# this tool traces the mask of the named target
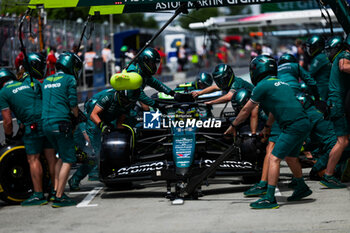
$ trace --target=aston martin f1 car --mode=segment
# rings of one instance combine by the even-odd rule
[[[173,198],[182,198],[186,196],[197,198],[200,193],[198,191],[203,183],[208,177],[223,176],[243,176],[244,182],[253,182],[260,176],[265,147],[254,137],[250,133],[249,125],[245,125],[240,129],[236,143],[231,136],[226,138],[223,134],[232,119],[232,111],[219,118],[214,118],[211,107],[202,102],[221,96],[221,91],[194,102],[190,95],[183,96],[186,102],[179,102],[161,94],[154,96],[158,101],[165,104],[163,116],[159,118],[160,125],[153,127],[147,127],[145,119],[149,116],[145,113],[138,119],[139,123],[133,128],[129,127],[115,131],[103,136],[100,164],[100,180],[107,186],[113,186],[143,180],[163,180],[167,182],[167,196]],[[29,168],[23,143],[19,140],[0,147],[0,199],[13,204],[19,203],[29,197],[32,190],[32,185]],[[49,176],[46,161],[42,158],[44,173],[44,187],[49,187]],[[171,185],[175,186],[175,192],[171,193]]]
[[[265,153],[265,146],[254,136],[250,134],[250,129],[248,125],[241,127],[236,142],[232,136],[228,137],[223,134],[230,125],[230,112],[221,118],[214,118],[212,111],[212,107],[201,103],[213,96],[197,101],[193,99],[191,94],[182,94],[180,100],[173,100],[167,96],[157,95],[155,99],[165,105],[161,114],[157,112],[145,112],[135,128],[127,127],[121,130],[117,130],[103,136],[102,147],[100,155],[100,180],[107,186],[114,186],[120,183],[144,180],[150,180],[154,181],[163,180],[167,182],[167,195],[175,199],[181,199],[187,196],[197,198],[201,186],[208,177],[223,176],[243,176],[245,180],[260,178],[262,164]],[[175,192],[171,194],[171,188],[174,183]]]

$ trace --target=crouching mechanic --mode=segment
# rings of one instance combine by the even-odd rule
[[[213,82],[213,79],[211,74],[205,72],[201,72],[198,77],[195,81],[188,83],[183,84],[179,84],[176,88],[175,91],[188,91],[199,90],[207,88],[211,86]]]
[[[90,120],[100,129],[100,133],[108,133],[115,128],[124,128],[124,123],[127,118],[130,111],[135,105],[137,101],[138,101],[142,91],[140,88],[136,90],[130,90],[120,91],[112,90],[107,92],[103,95],[97,100],[93,109],[90,115]]]
[[[48,203],[43,193],[43,169],[40,160],[40,153],[44,151],[45,156],[48,162],[52,185],[55,186],[55,171],[54,167],[56,162],[55,152],[45,136],[43,132],[43,123],[41,119],[42,103],[41,88],[38,79],[42,79],[45,75],[46,62],[44,57],[40,54],[36,53],[29,53],[27,59],[27,63],[25,67],[26,72],[20,80],[16,80],[16,77],[10,72],[5,70],[0,73],[1,76],[10,77],[11,81],[7,82],[0,92],[0,105],[2,112],[5,135],[7,139],[11,138],[13,129],[11,111],[24,126],[24,133],[23,140],[30,169],[31,178],[33,183],[34,192],[29,198],[21,203],[22,206],[44,205]],[[33,77],[33,84],[29,73],[30,69]],[[51,192],[49,196],[54,195]]]
[[[305,139],[310,131],[310,122],[301,105],[296,98],[292,89],[285,83],[277,79],[277,65],[274,59],[268,56],[260,55],[251,61],[250,68],[250,73],[252,82],[255,86],[250,100],[243,108],[237,117],[229,128],[225,133],[228,134],[235,134],[235,128],[246,119],[254,108],[259,104],[265,112],[269,112],[269,119],[266,123],[268,127],[276,120],[283,131],[278,138],[269,161],[268,180],[268,187],[266,196],[250,204],[251,208],[262,209],[274,209],[279,207],[275,197],[275,191],[278,180],[281,160],[287,157],[288,165],[297,181],[297,186],[291,197],[288,197],[287,201],[295,201],[312,194],[312,192],[303,180],[301,166],[298,159],[299,152]],[[266,127],[262,131],[269,131]]]
[[[98,144],[98,148],[95,149],[100,151],[101,145],[101,135],[110,133],[115,128],[120,129],[126,127],[131,128],[126,124],[124,124],[128,119],[131,110],[135,105],[139,98],[140,97],[141,89],[136,90],[130,90],[120,91],[112,90],[106,92],[98,98],[90,115],[90,119],[88,123],[94,122],[95,126],[96,127],[87,128],[87,132],[90,138],[94,138],[92,143]],[[91,135],[94,134],[94,136]]]
[[[59,57],[56,64],[57,73],[46,78],[43,83],[43,87],[42,91],[43,95],[43,103],[42,116],[45,135],[53,145],[59,155],[59,159],[56,164],[56,174],[58,182],[56,192],[55,198],[52,205],[55,208],[76,205],[76,202],[63,193],[68,178],[72,163],[76,162],[75,150],[75,146],[73,142],[73,131],[78,118],[77,93],[76,87],[78,78],[82,67],[82,62],[76,54],[69,52],[64,52]]]
[[[146,105],[150,106],[154,108],[160,108],[159,104],[158,104],[152,99],[145,94],[143,90],[148,85],[160,92],[162,92],[168,95],[174,96],[175,92],[160,81],[152,76],[157,72],[160,62],[160,56],[158,52],[153,48],[146,48],[141,54],[136,62],[129,66],[127,70],[129,72],[136,72],[142,77],[143,81],[141,88],[141,92],[140,94],[139,101]],[[137,89],[135,94],[129,93],[132,95],[138,95],[139,90]]]
[[[118,92],[113,89],[106,89],[96,94],[90,99],[86,102],[84,106],[86,114],[88,119],[83,130],[85,131],[87,138],[85,138],[91,146],[93,150],[88,151],[93,153],[88,155],[95,158],[93,161],[89,160],[83,163],[76,171],[69,180],[68,182],[71,191],[79,191],[79,184],[82,179],[89,174],[93,173],[98,175],[98,168],[97,164],[100,151],[101,147],[101,132],[102,129],[91,120],[90,117],[97,103],[98,103],[101,108],[101,105],[103,109],[100,114],[98,107],[96,108],[98,116],[96,117],[102,118],[105,124],[108,124],[112,126],[115,120],[119,115],[116,114],[120,113],[122,116],[122,108],[119,103],[120,96],[122,96],[124,92]],[[110,104],[106,105],[109,100]]]

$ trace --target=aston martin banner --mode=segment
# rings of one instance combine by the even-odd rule
[[[294,0],[201,0],[197,1],[187,0],[59,0],[61,1],[53,0],[31,0],[29,4],[33,9],[38,5],[42,5],[46,8],[58,8],[81,7],[95,7],[89,12],[99,12],[99,9],[101,14],[110,14],[114,12],[118,14],[122,13],[145,12],[154,12],[168,10],[174,10],[179,7],[182,2],[187,2],[189,9],[196,8],[196,4],[193,3],[198,1],[198,6],[202,8],[213,7],[219,7],[241,5],[246,5],[268,3],[272,3],[292,1]],[[102,5],[102,9],[98,7]]]

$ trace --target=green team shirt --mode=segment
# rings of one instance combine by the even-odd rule
[[[135,72],[139,74],[142,77],[143,81],[141,88],[141,92],[140,95],[139,100],[143,103],[150,106],[154,106],[155,102],[155,101],[146,95],[143,90],[146,86],[150,86],[155,89],[166,94],[170,94],[172,90],[160,81],[152,76],[147,74],[143,73],[139,65],[140,64],[131,64],[127,71],[130,72]]]
[[[99,92],[94,95],[84,104],[84,108],[86,113],[89,119],[89,117],[96,103],[100,97],[106,95],[106,93],[112,92],[116,91],[115,90],[111,88],[109,89],[103,90]]]
[[[88,134],[93,145],[98,145],[98,142],[95,142],[94,139],[99,138],[97,133],[95,133],[100,131],[100,130],[96,124],[90,119],[91,112],[92,112],[98,100],[103,96],[110,92],[114,92],[115,90],[111,88],[112,89],[107,89],[99,92],[92,96],[84,105],[85,112],[87,116],[87,120],[88,119],[84,126],[84,130],[86,130],[87,134]],[[82,125],[82,124],[83,123],[79,124]]]
[[[35,79],[33,79],[34,85],[34,90],[31,86],[30,76],[26,73],[21,81],[11,81],[7,82],[0,92],[0,106],[1,110],[10,109],[21,123],[28,125],[36,122],[41,121],[42,102],[41,91],[40,83]]]
[[[350,53],[345,51],[343,51],[337,56],[332,65],[332,66],[329,83],[329,99],[333,105],[337,105],[342,108],[343,108],[344,104],[344,101],[346,93],[350,88],[350,74],[343,72],[340,71],[339,66],[339,62],[341,59],[345,59],[350,60]]]
[[[301,86],[300,88],[299,78],[304,81],[307,86],[316,86],[316,82],[308,72],[298,64],[296,63],[285,63],[279,66],[278,67],[278,79],[279,79],[283,82],[288,83],[289,86],[294,90],[295,94],[301,92]]]
[[[288,125],[299,119],[304,118],[308,118],[302,106],[296,98],[294,93],[287,83],[283,82],[274,76],[268,76],[257,84],[252,93],[251,101],[260,105],[265,112],[270,112],[274,115],[275,119],[281,128],[283,128]]]
[[[43,101],[42,118],[44,121],[48,121],[54,123],[61,121],[70,121],[70,117],[71,109],[72,108],[77,106],[77,99],[76,80],[74,76],[60,72],[57,73],[46,78],[43,83],[42,86]]]
[[[100,119],[105,123],[109,123],[115,120],[119,117],[124,114],[129,114],[131,109],[137,101],[139,99],[139,95],[141,90],[139,88],[139,91],[137,95],[135,91],[131,92],[133,93],[133,97],[129,99],[127,106],[119,97],[116,90],[108,91],[107,91],[99,97],[99,98],[96,103],[99,107],[103,109],[103,110],[99,115]]]
[[[237,90],[240,89],[244,88],[245,89],[252,91],[254,88],[254,86],[250,83],[246,81],[239,77],[235,77],[233,85],[232,84],[231,89]]]
[[[318,86],[319,85],[326,85],[328,86],[331,69],[332,65],[327,56],[323,53],[320,53],[312,59],[310,66],[309,71],[312,77],[316,80]]]

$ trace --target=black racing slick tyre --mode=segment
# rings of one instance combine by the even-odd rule
[[[16,144],[12,145],[6,145],[0,149],[0,199],[10,204],[18,204],[29,197],[32,189],[32,184],[29,167],[24,146],[20,144]]]

